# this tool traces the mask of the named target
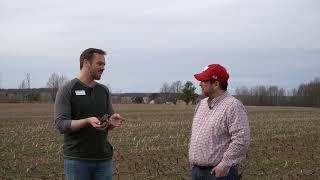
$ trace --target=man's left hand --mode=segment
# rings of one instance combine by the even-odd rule
[[[222,177],[227,176],[229,172],[228,171],[223,169],[218,166],[216,166],[212,169],[211,174],[217,177]]]

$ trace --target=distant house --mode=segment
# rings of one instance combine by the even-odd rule
[[[52,88],[34,88],[32,89],[0,89],[0,103],[17,103],[32,102],[49,103],[53,103],[52,96],[52,92],[53,92]],[[166,97],[172,95],[177,95],[175,94],[152,93],[113,93],[112,95],[111,93],[112,99],[112,103],[115,104],[132,104],[134,99],[138,97],[143,99],[143,103],[146,104],[159,104],[157,103],[173,104],[173,100],[172,102],[171,99],[166,99]],[[177,100],[177,104],[186,104],[181,100]]]
[[[0,89],[0,103],[14,103],[33,102],[48,102],[52,101],[50,95],[51,89],[47,88],[34,88],[30,89]]]
[[[182,100],[177,100],[176,105],[185,105],[186,103]]]
[[[132,103],[133,98],[138,97],[142,97],[143,99],[144,104],[149,104],[150,100],[149,95],[150,97],[151,93],[120,93],[122,94],[117,93],[113,93],[112,96],[112,103],[117,104],[132,104],[133,102]]]

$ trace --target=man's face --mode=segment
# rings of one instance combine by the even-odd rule
[[[105,57],[102,55],[96,53],[95,52],[91,62],[89,66],[89,70],[91,77],[95,80],[100,80],[101,78],[101,76],[105,68],[104,69],[105,65]]]
[[[207,96],[208,97],[212,95],[216,92],[216,89],[218,84],[217,84],[218,82],[216,81],[212,83],[209,79],[208,81],[201,81],[200,84],[199,84],[202,90],[203,95]]]

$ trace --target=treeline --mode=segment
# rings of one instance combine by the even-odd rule
[[[261,85],[250,88],[250,89],[244,86],[236,89],[235,96],[242,101],[245,105],[268,106],[292,106],[315,107],[320,107],[320,79],[317,78],[312,81],[306,84],[302,84],[297,88],[290,90],[292,91],[287,91],[284,89],[277,86],[265,86]]]
[[[315,78],[315,79],[306,84],[302,84],[298,87],[289,91],[283,88],[276,86],[267,86],[261,85],[249,88],[245,86],[239,87],[235,90],[235,96],[246,105],[265,106],[290,106],[313,107],[320,107],[320,78]],[[31,88],[31,76],[29,72],[20,84],[18,89],[5,90],[0,88],[0,102],[10,102],[14,103],[21,102],[54,102],[57,91],[68,79],[63,75],[60,75],[56,73],[51,74],[48,80],[45,88],[38,88],[40,89]],[[145,103],[164,104],[162,103],[171,104],[195,104],[203,97],[195,93],[195,87],[192,82],[188,81],[184,83],[180,81],[175,81],[171,83],[164,82],[160,88],[158,93],[153,93],[147,96],[119,97],[123,99],[118,102],[131,103]],[[119,98],[117,97],[113,99]]]
[[[158,104],[168,103],[177,104],[179,100],[182,101],[187,105],[195,103],[198,96],[195,92],[196,88],[193,84],[192,82],[188,81],[185,83],[183,85],[181,81],[175,81],[171,83],[171,84],[167,82],[163,83],[162,87],[160,88],[159,93],[154,93],[149,96],[149,99],[155,103]]]
[[[30,73],[27,73],[25,78],[23,79],[19,85],[18,89],[9,89],[5,90],[0,88],[0,102],[17,103],[25,103],[46,102],[52,102],[55,100],[56,94],[58,90],[67,80],[66,76],[57,74],[58,73],[53,73],[49,78],[45,87],[43,88],[32,88],[31,85],[32,81]]]

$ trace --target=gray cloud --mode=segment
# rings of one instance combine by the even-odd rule
[[[47,1],[33,0],[29,1],[3,0],[0,3],[0,55],[2,79],[2,86],[9,88],[17,87],[27,71],[34,77],[34,86],[39,87],[44,86],[47,79],[52,72],[59,72],[72,77],[78,74],[78,57],[83,49],[90,47],[99,47],[108,51],[109,69],[104,76],[106,83],[110,83],[113,88],[125,91],[158,91],[161,82],[179,80],[192,80],[192,74],[202,69],[206,64],[218,62],[225,64],[231,72],[233,87],[244,84],[255,85],[259,83],[268,84],[277,84],[291,88],[302,82],[311,80],[318,75],[315,67],[319,67],[320,30],[320,12],[317,8],[320,4],[317,0],[304,1],[296,0],[241,1],[229,0],[171,1],[167,0],[161,1],[122,1]]]

